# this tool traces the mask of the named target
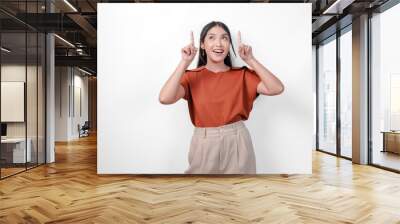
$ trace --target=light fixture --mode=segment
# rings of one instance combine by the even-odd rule
[[[64,0],[64,1],[73,11],[78,12],[78,10],[69,2],[67,1],[69,0]]]
[[[90,75],[88,76],[92,76],[92,74],[87,71],[82,69],[78,67],[77,66],[78,70],[79,70],[84,73]]]
[[[56,37],[68,45],[74,48],[75,48],[75,45],[74,45],[65,39],[60,36],[56,34],[54,34]]]
[[[76,51],[79,55],[84,55],[83,49],[79,48],[77,48]]]
[[[325,10],[324,11],[322,14],[339,14],[343,13],[343,10],[348,6],[354,2],[356,0],[337,0]]]
[[[10,53],[12,51],[4,47],[1,47],[1,51],[3,51],[7,53]]]

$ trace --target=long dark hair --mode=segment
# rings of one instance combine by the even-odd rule
[[[201,46],[201,43],[204,43],[204,40],[208,31],[212,28],[216,26],[218,26],[224,29],[227,33],[228,34],[231,47],[236,57],[235,49],[234,51],[234,49],[230,32],[228,27],[223,23],[219,21],[212,21],[203,27],[203,28],[200,35],[200,45],[198,46]],[[197,67],[199,67],[207,64],[207,55],[205,51],[205,50],[200,47],[198,62]],[[225,57],[224,62],[226,65],[232,67],[232,61],[230,57],[230,56],[229,52],[228,55]]]

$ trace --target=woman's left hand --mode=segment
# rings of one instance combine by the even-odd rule
[[[246,45],[242,43],[241,38],[241,34],[239,30],[238,32],[238,43],[239,49],[238,47],[239,54],[243,61],[247,63],[247,64],[253,59],[254,59],[252,52],[252,47],[250,45]]]

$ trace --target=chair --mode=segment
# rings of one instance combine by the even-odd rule
[[[89,126],[89,121],[85,121],[85,122],[80,128],[80,125],[78,124],[79,138],[83,137],[87,137],[89,134],[90,124]]]

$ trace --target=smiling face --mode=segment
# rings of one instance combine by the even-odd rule
[[[230,43],[230,39],[228,34],[222,27],[218,26],[215,26],[209,30],[206,35],[204,39],[204,42],[201,43],[201,48],[204,49],[207,55],[207,59],[210,60],[214,63],[218,63],[222,62],[223,63],[225,58],[229,52]]]

